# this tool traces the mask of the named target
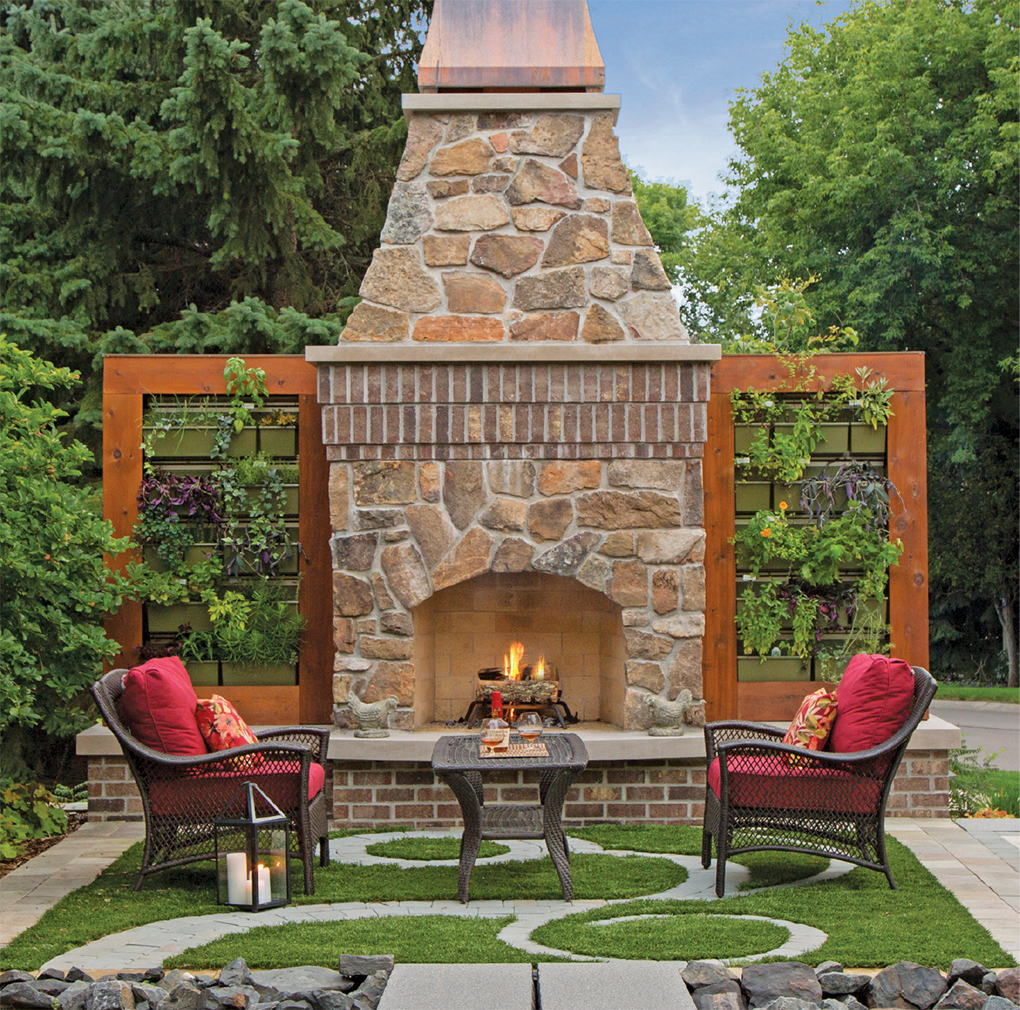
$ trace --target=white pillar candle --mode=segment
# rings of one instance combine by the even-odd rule
[[[230,904],[243,904],[250,901],[250,876],[247,871],[247,858],[244,852],[226,854],[227,878],[227,899]]]
[[[258,864],[258,905],[268,904],[272,900],[269,868],[262,864]]]

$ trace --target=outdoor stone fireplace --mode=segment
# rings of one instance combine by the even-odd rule
[[[419,72],[438,92],[404,97],[409,134],[377,250],[338,348],[307,348],[319,367],[319,397],[330,469],[335,645],[334,705],[338,725],[350,725],[349,690],[368,702],[396,695],[392,727],[406,729],[461,717],[472,698],[478,668],[500,665],[512,641],[552,654],[569,704],[585,718],[632,730],[650,726],[649,693],[672,699],[685,687],[701,700],[705,573],[701,471],[713,345],[690,345],[657,253],[640,214],[613,130],[619,99],[588,92],[443,93],[443,77],[478,54],[456,59],[457,5],[437,5],[429,36],[443,39],[445,63],[427,43]],[[592,78],[591,44],[573,79]],[[590,33],[584,1],[576,30]],[[483,87],[502,70],[478,70]],[[560,56],[569,55],[572,36],[568,24]],[[704,703],[690,710],[692,723],[704,719]]]

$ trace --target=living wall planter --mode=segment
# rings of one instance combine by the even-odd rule
[[[193,686],[214,687],[219,685],[219,663],[215,661],[202,662],[192,661],[186,664],[187,671]]]
[[[853,453],[867,455],[881,455],[885,453],[887,440],[887,429],[886,425],[880,425],[877,430],[866,424],[854,424],[850,428],[850,448]]]
[[[222,661],[222,681],[224,686],[293,686],[297,684],[297,667],[292,664],[277,664],[255,665]]]
[[[215,448],[215,432],[213,428],[193,427],[169,432],[154,442],[153,455],[160,458],[185,459],[209,459]],[[242,457],[256,452],[256,428],[248,427],[232,436],[227,454],[232,457]],[[151,429],[143,429],[148,433]]]
[[[759,656],[738,657],[737,668],[738,682],[810,681],[811,677],[810,661],[796,657],[765,657],[763,661]]]
[[[772,507],[771,502],[771,484],[761,482],[745,482],[735,484],[735,506],[737,512],[746,512],[751,513]]]
[[[182,625],[189,625],[194,631],[207,631],[212,627],[207,608],[204,604],[187,604],[175,604],[167,606],[148,605],[148,629],[150,633],[176,633]]]
[[[277,457],[293,457],[296,453],[296,431],[292,428],[261,427],[259,431],[259,449],[267,455]]]

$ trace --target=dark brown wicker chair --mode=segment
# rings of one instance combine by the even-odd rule
[[[914,694],[909,716],[899,730],[882,745],[852,753],[831,753],[783,744],[784,731],[768,725],[735,721],[716,722],[705,725],[706,759],[711,778],[712,764],[718,758],[718,796],[711,784],[707,785],[702,844],[702,865],[707,869],[711,863],[713,839],[716,851],[716,895],[724,895],[726,859],[746,851],[771,850],[798,852],[841,860],[884,872],[892,889],[897,889],[887,858],[884,831],[885,808],[892,782],[913,731],[923,717],[938,687],[927,671],[914,666]]]
[[[127,670],[113,670],[92,685],[91,691],[106,722],[120,744],[141,795],[146,831],[141,873],[133,890],[138,890],[147,874],[214,857],[214,821],[236,794],[239,784],[251,780],[287,815],[291,823],[291,857],[302,860],[305,894],[314,894],[313,857],[316,839],[320,849],[320,865],[328,865],[326,798],[322,787],[309,799],[309,777],[313,762],[324,766],[330,731],[306,727],[287,727],[260,731],[259,743],[199,756],[175,756],[155,750],[137,740],[122,721],[117,704],[122,692],[122,678]]]

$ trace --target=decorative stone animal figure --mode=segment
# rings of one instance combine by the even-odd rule
[[[645,696],[644,700],[651,712],[653,720],[653,725],[648,731],[649,735],[656,736],[680,736],[684,734],[683,721],[686,713],[693,703],[693,697],[690,690],[684,689],[679,694],[676,699],[672,701],[650,693]]]
[[[380,738],[389,736],[388,723],[389,714],[397,708],[399,701],[397,697],[392,695],[388,697],[372,703],[365,703],[351,690],[348,696],[348,704],[359,725],[359,729],[354,731],[354,736],[360,738]]]

